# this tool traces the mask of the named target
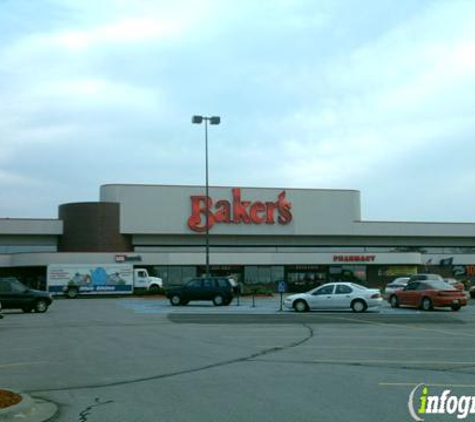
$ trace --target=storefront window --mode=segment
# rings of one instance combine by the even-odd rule
[[[211,276],[222,277],[230,277],[238,282],[242,281],[243,270],[244,266],[230,265],[211,265],[210,270]],[[197,266],[197,277],[204,277],[206,273],[206,266]]]
[[[329,281],[334,282],[338,281],[342,281],[360,283],[365,283],[367,279],[366,266],[360,265],[344,265],[340,266],[330,266],[329,271]]]
[[[245,266],[245,284],[273,284],[280,280],[284,278],[284,266]]]
[[[272,282],[274,282],[274,283],[284,279],[285,275],[284,266],[273,266],[271,267],[272,277]]]
[[[396,266],[381,266],[378,270],[378,277],[394,277],[409,276],[417,273],[417,265],[410,266],[398,265]]]
[[[328,278],[327,274],[328,270],[328,266],[316,265],[296,265],[292,266],[286,266],[286,279],[289,285],[289,291],[294,292],[302,292],[307,291],[326,282]]]
[[[258,269],[258,276],[259,284],[269,284],[272,282],[271,277],[271,267],[269,266],[259,266]]]
[[[245,283],[248,284],[258,284],[258,278],[259,280],[258,273],[258,267],[256,266],[246,266],[245,269]]]
[[[288,282],[305,282],[322,283],[327,280],[327,266],[315,265],[297,265],[293,266],[287,266],[286,268],[287,278]]]
[[[182,268],[182,272],[181,277],[183,283],[184,283],[193,278],[196,277],[196,268],[193,266],[184,266],[180,268]]]
[[[164,285],[177,285],[182,284],[194,277],[196,277],[196,267],[192,266],[155,266],[148,270],[151,275],[156,276],[162,278]]]

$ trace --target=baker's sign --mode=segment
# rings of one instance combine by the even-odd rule
[[[254,224],[258,225],[263,224],[273,225],[276,224],[285,225],[290,223],[293,217],[291,211],[292,204],[286,200],[286,192],[282,191],[278,196],[276,201],[246,201],[241,198],[241,188],[232,188],[232,202],[223,199],[215,201],[211,198],[204,195],[191,196],[191,214],[188,220],[188,227],[195,232],[206,232],[206,215],[208,215],[208,229],[210,229],[216,224]]]

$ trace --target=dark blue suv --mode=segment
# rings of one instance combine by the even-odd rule
[[[13,309],[17,308],[21,309],[25,312],[30,312],[34,310],[38,313],[45,313],[53,301],[51,295],[47,292],[30,289],[13,277],[0,277],[0,300],[4,309]]]
[[[206,278],[196,278],[191,280],[182,286],[171,288],[166,291],[166,294],[173,306],[186,305],[191,301],[212,301],[216,307],[217,306],[229,305],[234,297],[234,292],[233,283],[229,278],[223,277],[210,277]]]

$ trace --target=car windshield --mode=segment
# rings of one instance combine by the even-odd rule
[[[398,278],[392,281],[391,284],[393,283],[400,284],[407,284],[409,280],[409,277],[405,277],[403,278]]]
[[[446,281],[444,282],[451,284],[456,284],[460,283],[455,279],[452,279],[448,278],[443,280]]]
[[[11,280],[11,284],[14,289],[19,290],[25,290],[27,289],[26,286],[17,280],[16,279],[12,279],[14,280]]]
[[[427,280],[432,280],[443,281],[443,279],[440,275],[436,274],[428,274],[425,276]]]
[[[425,282],[431,289],[438,290],[456,290],[454,287],[444,281],[434,280],[430,280]]]

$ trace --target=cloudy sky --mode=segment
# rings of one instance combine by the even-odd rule
[[[204,183],[204,127],[190,124],[192,114],[221,115],[222,125],[210,127],[210,184],[236,186],[360,189],[364,220],[475,222],[475,68],[475,1],[450,0],[308,0],[240,1],[210,0],[0,0],[0,217],[55,218],[60,203],[98,200],[101,183],[196,184]]]

